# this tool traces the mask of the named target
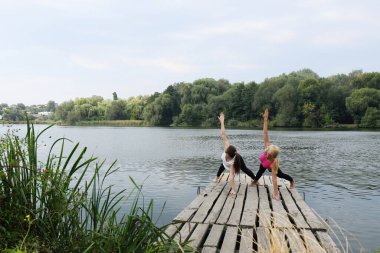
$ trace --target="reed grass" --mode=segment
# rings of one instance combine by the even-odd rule
[[[75,123],[75,125],[80,126],[106,126],[125,127],[135,127],[148,126],[146,122],[142,120],[98,120],[96,121],[80,121]]]
[[[61,138],[54,141],[44,162],[39,161],[39,149],[38,142],[40,138],[51,126],[46,127],[39,133],[35,132],[33,124],[27,121],[27,132],[25,138],[21,138],[17,134],[10,132],[0,137],[0,252],[180,252],[191,251],[190,247],[179,244],[164,233],[167,226],[157,227],[153,219],[153,200],[146,206],[141,207],[138,205],[141,194],[141,188],[130,178],[134,187],[127,193],[125,189],[114,193],[112,185],[107,185],[109,176],[117,171],[116,162],[106,167],[104,161],[100,162],[96,157],[86,158],[86,148],[80,148],[78,142],[66,153],[65,146],[69,140]],[[121,213],[121,202],[129,201],[132,205],[128,213]],[[58,154],[53,153],[57,148]]]
[[[258,215],[259,220],[266,220],[269,224],[273,224],[269,227],[264,227],[256,228],[254,234],[250,234],[243,236],[242,230],[240,228],[241,240],[253,242],[254,247],[251,252],[276,253],[287,253],[291,251],[310,253],[315,252],[347,253],[355,252],[351,247],[348,239],[347,238],[347,232],[334,221],[332,225],[329,224],[315,212],[314,213],[321,219],[327,230],[323,232],[328,234],[332,240],[328,241],[326,245],[322,245],[316,231],[308,229],[301,229],[294,226],[285,228],[283,227],[274,227],[273,225],[274,221],[273,216],[269,217],[266,215]],[[362,246],[359,252],[364,253],[365,251]],[[260,233],[262,237],[258,238],[260,229],[264,230]],[[285,221],[288,218],[283,217]],[[279,219],[280,215],[276,217]]]

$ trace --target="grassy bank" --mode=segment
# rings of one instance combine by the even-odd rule
[[[153,211],[153,201],[144,207],[138,206],[141,188],[130,178],[134,184],[135,188],[128,192],[124,190],[115,192],[107,180],[109,176],[117,171],[115,162],[106,168],[104,161],[100,161],[94,157],[86,158],[86,148],[80,148],[78,143],[72,149],[65,153],[65,144],[68,140],[64,138],[57,139],[51,146],[49,154],[45,161],[39,161],[38,139],[51,127],[44,128],[39,134],[34,131],[34,127],[27,122],[27,133],[24,139],[11,132],[0,137],[0,252],[184,252],[190,249],[184,245],[180,245],[164,233],[166,226],[158,227],[152,219]],[[120,213],[120,202],[131,202],[131,208],[128,213]]]
[[[149,126],[142,120],[106,120],[102,121],[80,121],[74,124],[77,126],[109,126],[126,127],[130,127]]]
[[[57,121],[44,121],[38,120],[36,121],[32,121],[33,124],[46,124],[44,125],[53,124],[63,126],[102,126],[125,127],[155,127],[142,120],[110,120],[88,121],[79,121],[72,125],[65,123]],[[282,127],[270,125],[271,130],[289,130],[306,131],[310,130],[314,131],[324,131],[347,130],[376,130],[374,131],[380,130],[380,128],[374,128],[362,127],[356,124],[336,124],[317,128],[307,127]],[[258,120],[254,120],[243,122],[232,120],[226,123],[226,127],[230,129],[253,129],[258,130],[262,129],[262,122]],[[210,129],[218,128],[218,126],[199,126],[177,125],[166,126],[168,127],[188,129]],[[27,121],[4,121],[0,120],[0,124],[27,124]]]

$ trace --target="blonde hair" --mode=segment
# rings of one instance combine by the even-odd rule
[[[279,167],[279,159],[277,157],[280,151],[279,147],[275,145],[269,145],[266,149],[267,156],[269,156],[274,159],[273,162],[272,168],[276,173]]]

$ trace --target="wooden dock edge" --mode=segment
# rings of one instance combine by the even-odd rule
[[[262,176],[261,186],[252,186],[250,178],[243,173],[235,178],[237,190],[237,195],[229,195],[228,173],[224,173],[218,182],[212,182],[184,209],[176,216],[166,230],[167,235],[179,242],[186,242],[198,252],[304,252],[341,252],[330,236],[328,226],[307,204],[296,189],[289,189],[289,183],[284,181],[279,184],[280,201],[272,200],[273,188],[271,176]]]

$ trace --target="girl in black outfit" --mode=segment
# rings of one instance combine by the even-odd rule
[[[234,180],[235,174],[240,172],[240,168],[244,172],[254,180],[255,180],[255,176],[251,170],[247,168],[241,155],[237,152],[236,148],[232,145],[230,145],[225,131],[224,120],[224,114],[225,113],[221,112],[219,118],[218,116],[221,126],[221,136],[224,144],[225,152],[223,152],[221,157],[222,163],[214,180],[214,181],[218,181],[219,178],[222,172],[226,169],[230,171],[230,184],[231,194],[236,194],[235,188],[235,184]]]

